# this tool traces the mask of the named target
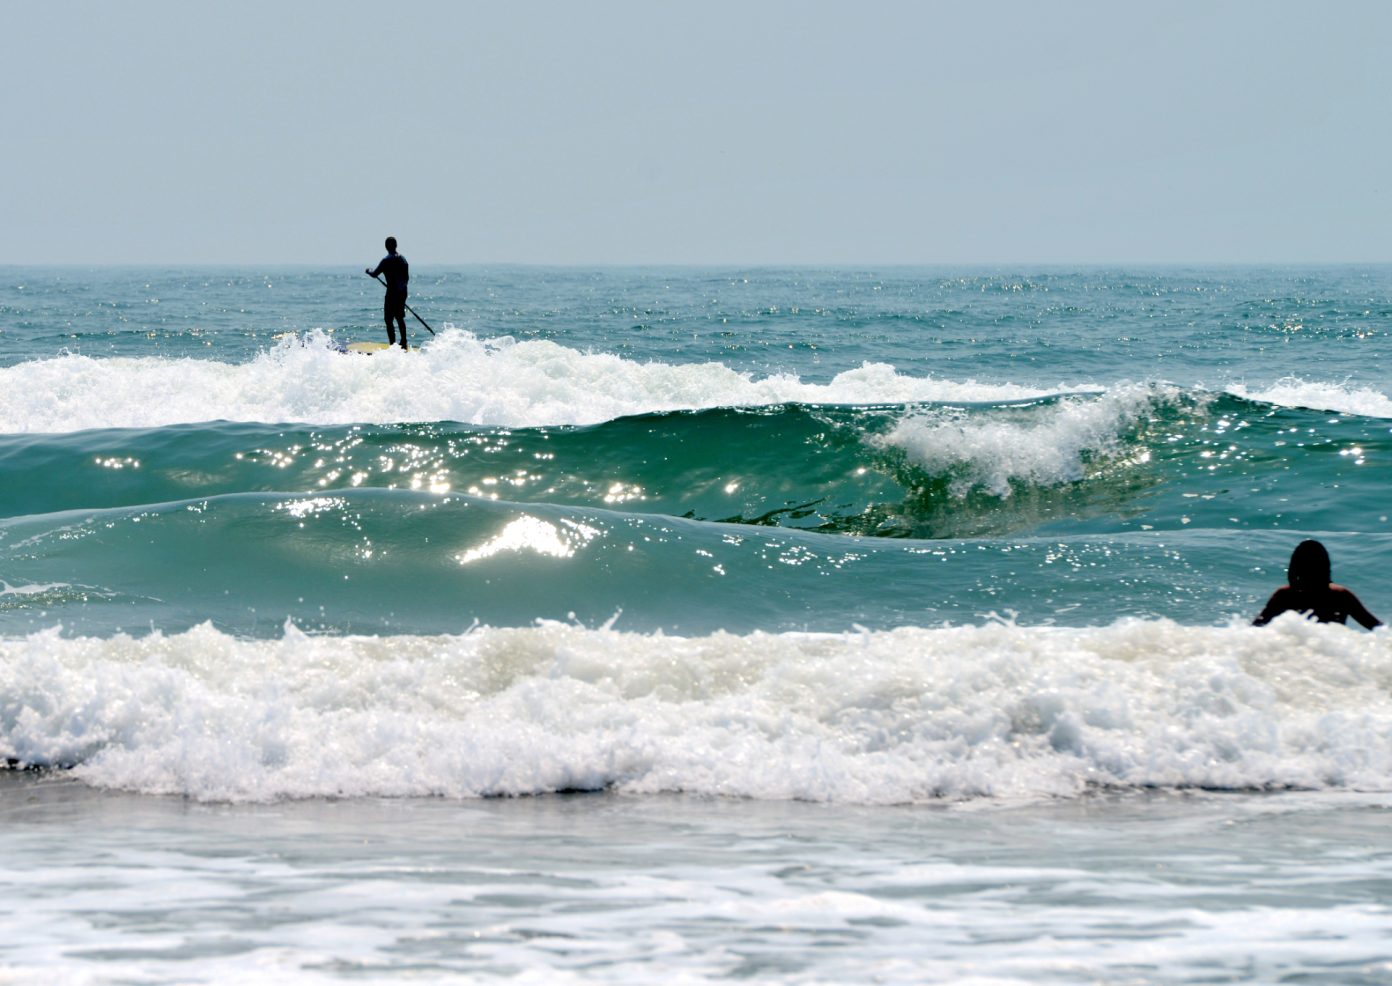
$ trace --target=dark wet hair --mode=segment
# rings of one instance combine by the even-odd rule
[[[1331,580],[1331,562],[1327,551],[1321,543],[1315,540],[1304,540],[1293,550],[1288,569],[1288,581],[1292,588],[1326,590]]]
[[[397,247],[397,242],[395,236],[388,236],[385,241],[385,248],[390,252],[394,252]]]

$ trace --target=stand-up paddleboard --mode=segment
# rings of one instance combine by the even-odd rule
[[[350,353],[365,354],[372,354],[400,347],[383,342],[371,342],[363,341],[348,343],[343,351]],[[411,352],[416,351],[414,346],[406,351]]]

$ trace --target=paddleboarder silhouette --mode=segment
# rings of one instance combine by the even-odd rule
[[[385,241],[386,254],[374,269],[366,269],[367,274],[375,278],[384,275],[387,289],[384,302],[384,316],[389,344],[396,345],[396,339],[393,324],[394,320],[400,333],[400,346],[404,350],[409,348],[405,323],[406,300],[408,292],[409,274],[409,265],[405,257],[397,252],[397,242],[394,236],[388,236]]]
[[[1350,616],[1361,625],[1370,630],[1383,624],[1366,609],[1353,592],[1343,586],[1331,582],[1331,563],[1327,550],[1317,540],[1305,540],[1294,549],[1288,568],[1288,584],[1276,590],[1254,622],[1256,626],[1265,625],[1282,613],[1289,611],[1301,612],[1321,622],[1345,623]]]

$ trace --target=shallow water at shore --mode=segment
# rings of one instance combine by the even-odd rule
[[[1385,833],[1392,802],[1385,794],[1138,794],[1016,804],[961,803],[888,809],[668,796],[570,795],[464,802],[430,799],[283,802],[268,806],[203,805],[182,799],[93,791],[66,776],[0,775],[0,892],[10,905],[0,924],[0,976],[7,981],[237,982],[450,981],[646,982],[658,966],[670,981],[867,982],[1070,982],[1205,983],[1235,981],[1384,982],[1392,975],[1392,850]]]

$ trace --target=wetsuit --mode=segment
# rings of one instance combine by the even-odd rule
[[[1261,613],[1253,623],[1257,626],[1265,625],[1283,612],[1292,611],[1304,613],[1322,623],[1332,622],[1342,624],[1351,616],[1361,625],[1370,630],[1382,623],[1367,610],[1353,592],[1340,585],[1330,583],[1324,591],[1295,588],[1288,585],[1276,590]]]
[[[370,272],[371,276],[385,275],[387,287],[384,304],[384,315],[389,327],[392,319],[400,320],[404,329],[405,305],[408,291],[409,273],[409,266],[405,257],[399,253],[389,253],[382,259],[374,270]]]

